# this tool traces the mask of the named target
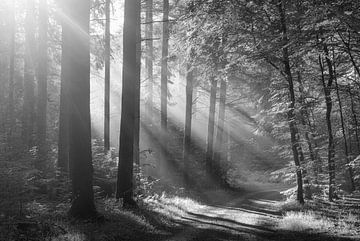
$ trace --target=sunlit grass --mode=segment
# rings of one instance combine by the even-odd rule
[[[51,241],[83,241],[87,240],[85,235],[81,233],[73,232],[75,233],[69,233],[52,238]]]
[[[278,228],[284,230],[303,232],[308,231],[328,231],[333,228],[334,228],[334,225],[332,221],[327,218],[318,216],[313,212],[312,211],[300,212],[296,212],[290,211],[292,212],[287,212],[283,218],[279,221]]]

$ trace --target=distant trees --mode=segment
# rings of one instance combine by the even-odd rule
[[[34,136],[35,110],[35,61],[34,63],[35,55],[34,47],[35,45],[35,18],[35,2],[32,0],[28,0],[26,6],[27,6],[25,26],[25,37],[26,41],[25,45],[24,68],[23,103],[22,131],[22,137],[24,146],[30,148],[34,143]]]
[[[39,45],[38,68],[38,86],[37,119],[37,142],[39,150],[40,159],[45,159],[46,151],[45,147],[46,145],[46,139],[47,117],[47,96],[48,98],[47,89],[47,84],[48,62],[49,60],[47,51],[48,51],[47,37],[48,33],[48,19],[47,0],[39,0]]]

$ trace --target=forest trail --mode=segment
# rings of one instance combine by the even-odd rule
[[[202,202],[201,204],[191,203],[185,207],[178,208],[176,202],[168,202],[162,208],[167,209],[164,213],[171,213],[173,221],[181,227],[178,232],[165,239],[170,241],[211,240],[311,240],[337,240],[341,241],[350,240],[355,240],[347,237],[332,236],[328,233],[294,232],[279,229],[278,224],[283,218],[279,205],[283,198],[279,189],[275,188],[274,190],[265,190],[249,193],[240,193],[236,194],[221,190],[212,191],[204,194],[212,198],[207,202]],[[174,207],[170,207],[173,203]]]

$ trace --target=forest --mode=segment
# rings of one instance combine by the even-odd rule
[[[182,240],[214,241],[235,240],[314,240],[360,240],[360,1],[352,0],[110,0],[0,0],[0,241],[48,241]]]

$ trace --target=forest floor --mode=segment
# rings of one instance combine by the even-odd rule
[[[359,219],[355,218],[350,225],[340,227],[341,223],[330,220],[331,212],[326,212],[329,216],[316,216],[311,212],[303,212],[305,216],[288,216],[282,205],[282,198],[278,190],[240,193],[220,189],[202,193],[202,201],[198,201],[185,197],[162,195],[154,195],[141,201],[138,209],[131,210],[121,208],[121,204],[113,199],[97,199],[98,210],[102,216],[97,219],[82,221],[69,219],[66,214],[70,204],[57,201],[50,201],[45,197],[24,205],[21,216],[14,216],[0,223],[0,240],[42,240],[65,241],[102,240],[185,240],[324,240],[360,240],[359,231]],[[322,203],[322,207],[328,211],[339,212],[345,203],[340,202],[356,203],[352,199],[344,200],[331,204]],[[324,210],[315,207],[317,211],[324,214]],[[360,200],[356,200],[357,206]],[[211,197],[208,201],[206,197]],[[310,206],[306,207],[310,210]]]

